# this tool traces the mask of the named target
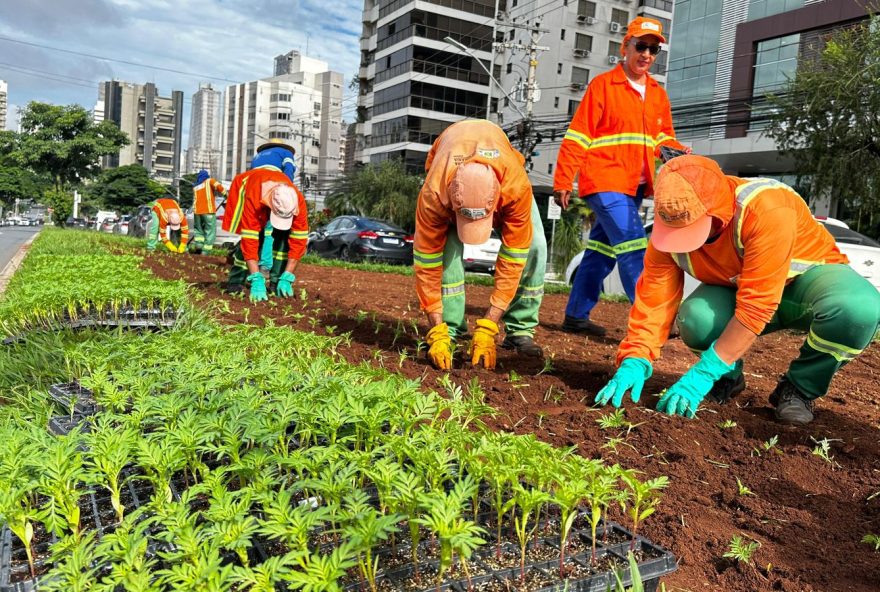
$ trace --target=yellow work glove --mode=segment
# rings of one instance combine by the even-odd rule
[[[472,363],[475,367],[482,362],[485,369],[494,369],[496,364],[496,349],[495,336],[499,334],[499,329],[496,323],[488,319],[483,318],[476,321],[476,329],[474,330],[473,339],[471,343],[470,352],[472,356]]]
[[[181,243],[178,247],[177,252],[180,253],[184,253],[186,249],[186,243]]]
[[[429,346],[428,356],[435,367],[440,370],[451,370],[452,366],[452,345],[447,323],[442,323],[435,326],[429,330],[426,337],[426,341]]]
[[[169,251],[172,252],[177,252],[177,247],[170,241],[164,241],[164,244]]]

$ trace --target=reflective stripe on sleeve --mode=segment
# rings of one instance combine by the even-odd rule
[[[512,263],[524,265],[528,257],[529,248],[515,248],[502,244],[498,254],[499,258]]]
[[[442,260],[443,254],[442,252],[436,253],[425,253],[420,251],[414,250],[413,256],[415,265],[424,268],[433,268],[442,266]]]

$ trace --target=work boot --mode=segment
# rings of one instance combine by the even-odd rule
[[[243,293],[245,289],[242,284],[227,284],[225,291],[229,294],[233,295]]]
[[[778,383],[774,391],[769,395],[769,401],[775,408],[775,416],[778,421],[795,425],[805,425],[811,422],[814,418],[813,410],[814,402],[806,398],[787,378],[783,377]]]
[[[707,395],[708,400],[721,404],[725,403],[740,393],[745,389],[745,382],[743,374],[740,373],[734,378],[723,377],[717,380]]]
[[[586,334],[601,337],[606,334],[606,329],[598,324],[594,323],[588,319],[580,319],[566,315],[565,316],[562,326],[562,330],[567,333]]]
[[[521,335],[515,336],[507,335],[501,345],[502,349],[515,350],[519,354],[529,357],[543,357],[543,351],[541,347],[535,343],[532,337],[527,335]]]

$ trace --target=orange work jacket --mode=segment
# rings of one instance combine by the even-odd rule
[[[194,203],[193,214],[198,215],[212,214],[216,213],[216,208],[215,195],[219,194],[223,194],[225,190],[222,184],[212,178],[209,178],[202,183],[194,186]]]
[[[516,293],[532,240],[532,188],[524,167],[524,158],[511,144],[501,128],[485,120],[464,120],[449,126],[433,144],[426,161],[426,179],[418,197],[414,243],[414,267],[417,292],[422,310],[429,313],[442,311],[441,293],[442,261],[448,231],[455,223],[455,213],[446,194],[448,184],[460,164],[471,162],[485,163],[494,170],[500,182],[500,196],[496,204],[493,220],[494,227],[500,230],[502,245],[496,262],[495,283],[489,303],[505,311]]]
[[[170,240],[167,211],[176,209],[180,211],[181,221],[181,234],[180,245],[185,246],[188,241],[188,221],[183,211],[175,199],[165,198],[159,198],[152,203],[152,210],[157,215],[159,222],[159,231],[161,240],[167,244]]]
[[[618,348],[617,363],[628,357],[639,357],[654,361],[659,357],[682,298],[685,271],[705,284],[736,287],[735,318],[755,334],[760,334],[776,312],[785,286],[797,276],[817,265],[848,263],[847,257],[839,251],[832,236],[812,215],[804,200],[787,185],[768,179],[744,179],[728,176],[732,199],[723,205],[710,209],[708,213],[724,222],[725,226],[717,239],[690,253],[672,254],[659,251],[649,242],[645,257],[645,268],[636,285],[636,299],[630,312],[627,336]]]
[[[557,159],[553,186],[554,190],[572,190],[574,179],[578,174],[578,190],[580,197],[599,192],[617,192],[635,196],[644,167],[647,179],[646,196],[653,195],[653,182],[655,163],[661,144],[680,150],[685,148],[675,138],[669,101],[666,92],[651,76],[647,75],[645,99],[629,84],[622,64],[598,76],[590,83],[561,144]]]

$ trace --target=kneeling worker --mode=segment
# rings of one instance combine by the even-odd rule
[[[705,396],[720,403],[745,389],[741,359],[759,335],[787,328],[806,331],[808,336],[769,398],[778,421],[801,426],[813,420],[814,402],[825,394],[835,373],[869,346],[880,322],[880,292],[849,266],[829,232],[814,219],[804,200],[787,185],[770,179],[743,179],[724,175],[714,160],[691,155],[674,158],[661,169],[655,189],[655,221],[625,338],[616,354],[619,368],[610,383],[597,394],[596,402],[618,405],[629,388],[636,403],[673,322],[677,320],[683,342],[694,351],[702,353],[699,361],[661,396],[657,410],[692,418]],[[681,305],[685,271],[703,283]]]
[[[541,357],[543,352],[533,339],[542,298],[546,258],[546,241],[522,155],[512,147],[505,133],[497,126],[485,120],[466,120],[451,125],[435,140],[426,162],[426,179],[418,197],[414,251],[416,287],[421,307],[427,314],[430,328],[426,338],[432,363],[439,369],[448,370],[452,368],[452,345],[455,339],[466,334],[463,253],[463,244],[481,244],[489,239],[493,226],[501,231],[502,245],[497,258],[494,288],[485,317],[477,320],[470,349],[473,364],[493,369],[496,362],[495,338],[499,332],[498,323],[504,318],[507,334],[502,346],[528,356]]]
[[[268,164],[257,166],[236,176],[229,189],[222,229],[242,235],[241,240],[233,253],[233,263],[229,276],[228,291],[233,292],[241,291],[246,280],[250,285],[250,299],[254,302],[268,299],[267,288],[264,278],[259,269],[260,252],[263,240],[270,240],[262,235],[268,221],[272,224],[273,264],[270,273],[270,285],[274,286],[277,296],[288,297],[293,296],[293,284],[296,278],[294,273],[299,261],[305,252],[308,234],[307,208],[304,197],[288,176],[279,167]],[[261,146],[258,153],[268,146],[275,150],[284,149],[293,158],[293,149],[276,140]]]
[[[160,198],[151,203],[151,221],[146,231],[148,251],[154,251],[160,239],[170,252],[179,253],[185,252],[188,240],[188,223],[179,205],[173,198]]]

